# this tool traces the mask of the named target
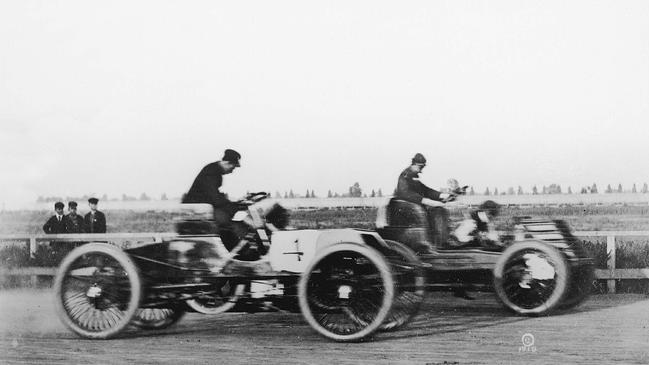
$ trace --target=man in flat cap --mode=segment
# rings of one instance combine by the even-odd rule
[[[54,203],[55,215],[51,216],[48,220],[43,227],[43,231],[48,234],[54,234],[67,233],[66,229],[65,224],[63,212],[65,205],[61,202]]]
[[[411,165],[402,171],[398,179],[397,188],[395,192],[395,197],[416,203],[432,207],[437,207],[444,206],[443,202],[451,196],[446,193],[441,193],[428,187],[419,181],[419,176],[426,164],[426,158],[420,153],[416,153],[411,161]]]
[[[69,213],[65,216],[64,220],[67,233],[85,233],[84,221],[82,217],[77,214],[77,203],[74,201],[70,201],[68,204],[68,209]]]
[[[434,246],[444,246],[448,237],[448,225],[447,221],[448,217],[448,213],[444,210],[440,209],[451,195],[447,193],[442,193],[428,187],[419,180],[419,176],[426,164],[426,159],[421,153],[417,153],[411,160],[411,165],[402,171],[398,179],[398,183],[395,192],[395,198],[404,200],[425,206],[429,222],[433,232]],[[425,254],[433,252],[434,247],[429,246],[417,248],[417,252]]]
[[[87,200],[90,208],[90,212],[85,215],[84,220],[85,229],[87,233],[106,233],[106,219],[104,213],[98,210],[98,199],[93,197]]]
[[[189,190],[182,199],[182,203],[207,203],[212,205],[214,209],[214,218],[218,226],[227,225],[236,211],[236,206],[220,191],[223,181],[223,175],[232,173],[240,164],[241,155],[238,152],[231,149],[226,149],[221,160],[206,165],[198,174]]]

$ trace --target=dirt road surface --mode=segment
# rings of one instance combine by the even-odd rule
[[[296,364],[538,364],[649,364],[649,296],[627,294],[594,296],[578,308],[549,317],[533,318],[514,316],[500,307],[493,294],[481,292],[473,302],[455,298],[445,293],[430,293],[423,309],[410,325],[399,331],[379,334],[372,340],[361,343],[335,343],[320,336],[308,326],[299,314],[274,312],[253,314],[233,313],[214,317],[190,313],[173,327],[158,331],[129,330],[117,339],[100,341],[81,339],[64,327],[54,312],[51,290],[0,290],[0,363],[15,364]],[[534,343],[524,347],[522,336],[532,334]]]

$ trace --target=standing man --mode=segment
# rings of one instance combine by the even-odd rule
[[[52,234],[67,233],[63,214],[64,204],[61,202],[56,202],[54,205],[55,215],[51,216],[48,220],[43,227],[43,231],[48,234]]]
[[[88,233],[106,233],[106,220],[105,216],[102,212],[97,210],[98,199],[93,197],[93,198],[88,199],[89,206],[91,211],[85,215],[84,220],[85,231]]]
[[[68,204],[68,209],[69,213],[65,217],[65,225],[67,233],[84,233],[85,231],[83,218],[77,214],[77,203],[71,200]]]
[[[212,205],[214,209],[214,219],[217,225],[228,225],[232,217],[236,211],[236,207],[220,190],[223,180],[223,175],[229,174],[233,172],[235,168],[240,167],[239,161],[241,157],[239,153],[231,149],[226,149],[221,160],[206,165],[198,174],[189,190],[182,199],[182,203],[207,203]]]

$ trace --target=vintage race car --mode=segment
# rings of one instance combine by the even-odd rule
[[[75,249],[66,256],[59,267],[54,284],[58,313],[64,324],[80,336],[95,339],[112,338],[130,326],[146,329],[165,328],[177,322],[187,310],[208,314],[216,314],[228,311],[252,311],[274,309],[300,311],[308,323],[320,334],[337,341],[359,341],[379,330],[391,330],[404,324],[416,313],[424,295],[424,274],[411,251],[400,243],[383,239],[377,232],[348,229],[320,230],[283,230],[287,222],[285,210],[268,199],[268,194],[257,193],[240,202],[241,210],[236,214],[230,231],[215,233],[213,221],[207,218],[211,213],[211,207],[190,207],[203,209],[203,213],[191,215],[177,225],[178,236],[159,242],[138,243],[122,248],[106,243],[89,243]]]
[[[447,208],[439,207],[424,209],[421,205],[392,197],[387,205],[380,208],[377,217],[377,231],[384,239],[397,241],[416,251],[422,247],[434,247],[431,251],[416,256],[425,266],[428,289],[447,290],[494,290],[498,298],[507,309],[523,315],[547,315],[558,309],[567,309],[577,305],[587,298],[593,281],[593,261],[581,246],[579,240],[573,236],[567,224],[560,220],[534,219],[527,217],[517,217],[515,229],[508,242],[498,242],[494,245],[484,246],[478,245],[459,247],[450,244],[449,214]]]

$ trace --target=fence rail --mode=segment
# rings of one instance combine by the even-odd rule
[[[178,236],[174,232],[156,233],[146,232],[144,233],[120,233],[98,234],[38,234],[26,235],[22,234],[6,235],[0,235],[0,248],[17,241],[25,243],[31,257],[33,257],[40,242],[46,241],[69,242],[110,242],[123,247],[162,241],[163,239]],[[577,231],[572,233],[578,237],[606,237],[607,269],[595,269],[595,277],[600,280],[606,280],[608,293],[616,293],[616,280],[625,279],[649,279],[649,268],[625,269],[616,269],[616,237],[627,237],[632,236],[636,237],[649,236],[649,231]],[[0,275],[27,275],[32,277],[32,281],[36,281],[36,276],[51,276],[55,275],[56,268],[38,267],[0,268]]]

